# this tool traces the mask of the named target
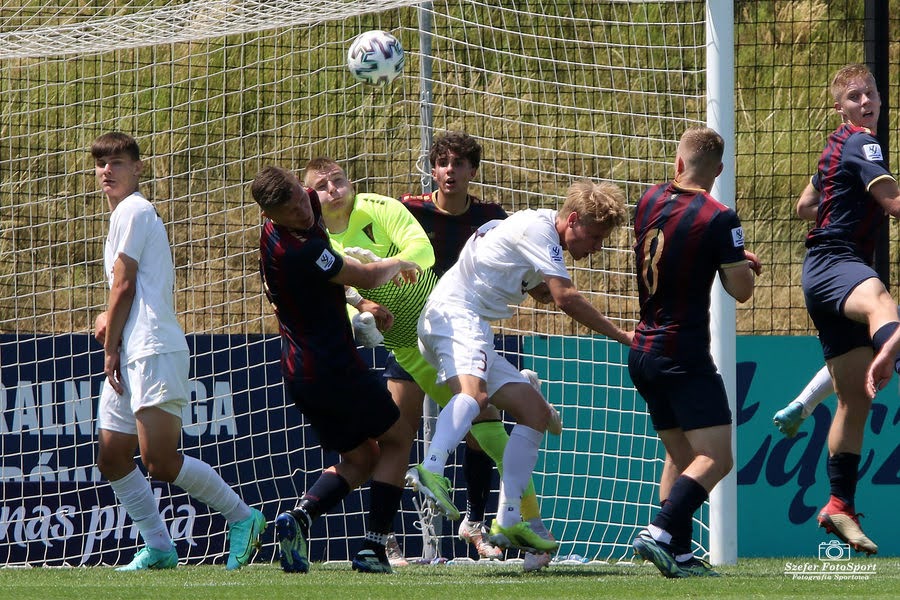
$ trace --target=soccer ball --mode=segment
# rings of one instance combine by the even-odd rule
[[[398,39],[388,32],[377,30],[372,30],[359,35],[354,40],[349,49],[347,59],[348,68],[355,79],[364,83],[374,85],[381,85],[392,82],[402,71],[405,61],[405,53]]]

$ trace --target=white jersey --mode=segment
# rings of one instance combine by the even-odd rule
[[[557,211],[546,209],[520,210],[506,219],[489,221],[480,227],[465,244],[455,265],[443,275],[429,297],[429,305],[447,303],[466,308],[488,321],[511,317],[515,307],[524,300],[528,291],[542,282],[547,275],[570,279],[564,260],[563,252],[555,224]]]
[[[111,214],[110,227],[104,250],[104,267],[111,288],[113,283],[113,265],[121,253],[138,262],[135,294],[129,315],[124,327],[120,358],[123,365],[140,358],[155,354],[188,350],[187,342],[174,312],[174,266],[170,246],[163,223],[152,204],[137,191],[120,202]]]

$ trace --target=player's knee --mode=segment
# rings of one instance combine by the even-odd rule
[[[142,453],[141,458],[144,465],[151,478],[170,483],[174,482],[178,475],[181,468],[181,461],[161,454],[151,453]]]

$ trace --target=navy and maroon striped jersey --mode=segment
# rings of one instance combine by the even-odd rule
[[[653,187],[643,195],[636,208],[634,221],[636,262],[641,320],[636,329],[632,349],[669,357],[681,365],[711,362],[709,324],[710,296],[712,284],[719,268],[745,261],[743,235],[740,221],[735,211],[718,202],[702,189],[680,189],[671,181]]]
[[[830,135],[819,160],[817,173],[812,177],[812,184],[821,194],[815,227],[807,235],[806,248],[837,245],[850,249],[865,262],[871,264],[876,243],[883,223],[886,217],[883,209],[868,192],[873,183],[883,178],[892,178],[884,159],[879,142],[868,129],[848,124],[844,124]]]
[[[282,338],[282,375],[287,380],[309,380],[330,376],[346,377],[348,370],[363,370],[368,369],[357,352],[346,308],[344,286],[330,281],[343,268],[343,259],[331,247],[321,214],[321,209],[316,191],[307,189],[317,224],[307,230],[291,230],[266,219],[260,237],[260,271],[265,292],[274,309]]]
[[[474,231],[483,224],[493,219],[505,219],[508,215],[499,204],[482,202],[470,194],[467,198],[469,209],[460,215],[451,215],[441,211],[433,202],[433,193],[422,195],[403,195],[400,200],[421,224],[434,248],[435,256],[434,272],[440,277],[455,263],[463,246]]]

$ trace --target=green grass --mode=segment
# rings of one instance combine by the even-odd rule
[[[900,559],[854,559],[866,564],[876,563],[876,573],[867,581],[795,581],[783,574],[786,561],[819,564],[815,559],[807,558],[741,559],[737,565],[720,567],[723,578],[709,579],[666,580],[651,565],[616,565],[600,563],[578,566],[554,566],[538,573],[524,574],[519,564],[413,566],[397,569],[393,575],[364,575],[353,572],[347,564],[314,564],[309,575],[283,574],[277,564],[255,564],[235,573],[226,573],[222,566],[190,566],[163,572],[118,573],[109,567],[0,569],[0,588],[4,599],[150,599],[154,600],[205,599],[310,600],[368,598],[431,600],[451,599],[455,600],[544,598],[577,599],[584,598],[649,599],[708,598],[808,598],[812,599],[863,598],[896,598],[900,579]]]

